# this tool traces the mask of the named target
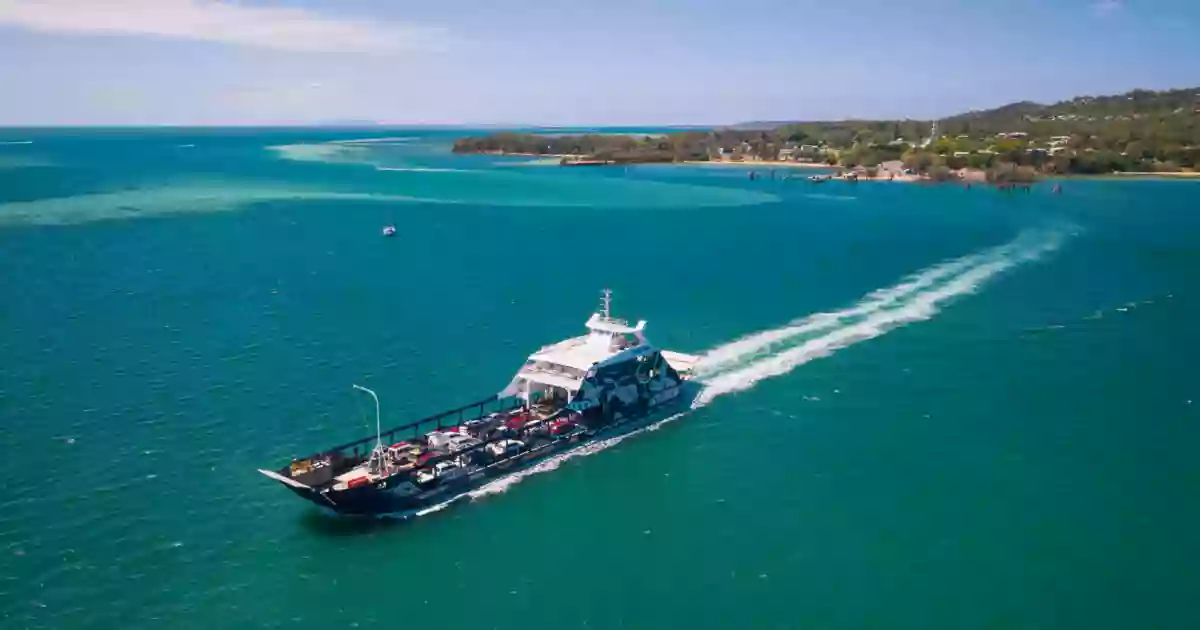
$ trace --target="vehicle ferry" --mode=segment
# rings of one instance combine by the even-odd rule
[[[308,500],[338,514],[375,515],[386,514],[409,515],[450,500],[494,480],[590,442],[627,433],[687,407],[697,390],[688,379],[697,357],[657,348],[645,338],[645,320],[633,325],[611,316],[611,291],[604,291],[600,309],[586,322],[586,334],[547,346],[530,355],[507,387],[498,394],[434,416],[383,431],[380,426],[378,396],[368,388],[353,386],[375,398],[377,434],[300,458],[279,469],[258,471]]]

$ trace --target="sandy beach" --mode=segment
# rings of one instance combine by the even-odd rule
[[[1121,178],[1128,177],[1151,178],[1200,178],[1200,172],[1194,171],[1181,171],[1177,172],[1114,172],[1109,174],[1090,176],[1088,177],[1104,177]]]
[[[743,167],[752,170],[777,167],[786,168],[815,169],[832,171],[845,170],[841,167],[833,166],[823,163],[808,163],[802,162],[753,160],[755,161],[689,161],[679,163],[689,165],[711,165]],[[856,181],[913,183],[925,181],[921,176],[890,172],[881,172],[872,178],[860,172]],[[831,180],[844,181],[850,179],[843,175],[831,175]]]
[[[823,163],[757,160],[730,161],[724,160],[703,161],[698,160],[675,162],[655,162],[647,164],[667,164],[697,166],[739,167],[754,171],[763,169],[784,168],[836,171],[844,171],[844,168]],[[1055,176],[1043,175],[1038,179],[1128,179],[1132,178],[1149,179],[1184,179],[1200,181],[1200,172],[1193,171],[1175,172],[1117,172],[1093,175],[1076,174]],[[482,152],[482,154],[512,157],[532,157],[536,159],[525,162],[515,162],[507,166],[557,166],[565,155]],[[860,171],[857,181],[916,183],[931,181],[927,177],[897,173],[882,172],[872,179]],[[960,173],[961,179],[946,183],[973,184],[987,184],[986,173],[978,169],[963,169]],[[831,180],[846,181],[845,175],[831,175]],[[641,163],[630,163],[613,166],[634,166]]]
[[[741,167],[751,170],[766,168],[787,168],[814,169],[832,171],[846,171],[843,167],[829,165],[825,163],[757,160],[745,160],[741,161],[691,161],[681,162],[681,164],[694,165],[714,165],[735,167]],[[869,177],[864,173],[860,172],[856,181],[863,181],[913,183],[924,181],[927,179],[917,175],[908,175],[900,173],[883,171],[879,173],[874,177]],[[843,175],[832,175],[830,179],[842,181],[848,179]]]
[[[757,160],[751,161],[747,160],[743,161],[707,161],[695,160],[691,161],[678,162],[682,164],[695,165],[709,165],[732,166],[752,168],[771,167],[783,167],[835,170],[839,167],[831,166],[825,163],[814,163],[783,161],[771,161]]]

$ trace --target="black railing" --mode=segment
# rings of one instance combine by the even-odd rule
[[[397,439],[415,438],[426,432],[423,428],[430,424],[429,430],[438,430],[448,426],[457,426],[471,420],[481,418],[489,413],[510,411],[522,406],[524,402],[512,397],[501,398],[493,394],[493,396],[413,422],[390,428],[380,433],[380,437],[387,444],[395,443]],[[358,447],[369,444],[373,446],[377,436],[369,436],[326,449],[309,457],[315,457],[322,454],[353,449],[358,454]],[[476,411],[468,416],[467,411]]]
[[[398,433],[411,430],[411,440],[423,434],[422,426],[435,422],[437,430],[447,426],[444,419],[457,416],[458,421],[448,426],[455,426],[494,412],[507,412],[523,407],[524,402],[516,397],[492,397],[410,423],[389,429],[380,436],[387,436],[387,443],[392,444]],[[616,422],[595,427],[580,425],[565,434],[545,435],[549,442],[513,455],[504,457],[484,467],[489,469],[496,465],[520,459],[541,458],[539,454],[550,448],[571,442],[576,436],[585,439],[598,434],[602,434],[650,415],[664,407],[674,406],[677,401],[670,401],[657,406],[643,409],[641,413],[626,417]],[[348,467],[362,462],[370,452],[370,448],[360,451],[360,447],[374,444],[375,437],[367,437],[308,456],[304,460],[341,452],[353,448],[353,457],[343,460],[343,465]],[[482,439],[476,444],[460,451],[435,453],[413,471],[430,467],[440,461],[466,456],[499,441],[512,438],[504,434]],[[680,381],[656,393],[677,389],[684,390],[688,387],[686,381]],[[465,412],[474,409],[478,411],[468,419]],[[286,465],[279,473],[287,474]]]

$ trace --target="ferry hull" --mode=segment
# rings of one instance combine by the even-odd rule
[[[351,515],[374,515],[396,513],[419,509],[424,504],[414,497],[403,497],[386,489],[378,489],[374,486],[369,485],[337,492],[322,493],[315,490],[305,491],[291,488],[297,495],[321,507],[338,514]]]

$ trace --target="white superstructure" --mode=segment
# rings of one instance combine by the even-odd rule
[[[564,404],[574,399],[591,370],[597,367],[630,360],[657,351],[645,338],[646,320],[641,320],[632,326],[625,320],[611,316],[612,291],[605,288],[599,310],[585,322],[586,334],[546,346],[531,355],[501,396],[516,396],[530,403],[537,401],[554,401]],[[668,359],[680,372],[689,369],[696,358],[680,353],[669,353],[675,360]]]

